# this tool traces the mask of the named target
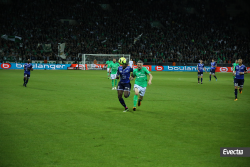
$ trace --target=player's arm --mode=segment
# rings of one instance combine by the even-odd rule
[[[118,67],[116,75],[116,79],[119,79],[120,73],[119,74],[119,69]]]
[[[248,74],[247,71],[246,67],[244,67],[244,71],[243,74]]]
[[[30,70],[33,71],[33,66],[32,67],[31,65]]]
[[[151,73],[146,69],[146,75],[147,73],[150,77],[149,82],[148,80],[148,85],[151,85],[152,83],[152,81],[153,77]]]
[[[214,67],[216,68],[217,67],[217,63],[216,62]]]
[[[131,75],[129,79],[132,80],[135,78],[134,72],[132,73],[131,74]]]
[[[197,68],[198,72],[200,72],[198,66],[197,64]]]
[[[204,68],[203,68],[206,73],[207,73],[205,66]]]
[[[152,81],[153,77],[151,73],[147,74],[151,77],[150,78],[148,82],[148,85],[151,85],[152,83]]]

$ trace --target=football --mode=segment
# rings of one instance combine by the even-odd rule
[[[126,58],[122,57],[119,59],[119,64],[123,65],[126,64]]]

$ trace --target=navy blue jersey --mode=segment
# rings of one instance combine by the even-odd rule
[[[211,62],[211,69],[215,69],[216,68],[215,65],[216,67],[216,62]]]
[[[197,66],[198,70],[201,72],[203,72],[204,64],[200,64],[200,62]]]
[[[29,74],[30,76],[30,70],[32,67],[32,65],[28,63],[25,63],[24,68],[24,72],[25,74]]]
[[[117,71],[117,75],[120,75],[120,82],[123,83],[130,83],[129,76],[130,78],[130,73],[133,72],[133,68],[132,68],[129,66],[127,66],[124,70],[122,66],[120,66]]]
[[[244,74],[239,74],[248,70],[246,69],[245,65],[242,64],[241,66],[239,65],[238,64],[235,68],[236,74],[235,78],[238,79],[244,79]]]

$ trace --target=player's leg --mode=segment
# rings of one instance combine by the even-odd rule
[[[138,106],[141,106],[141,101],[142,101],[146,91],[146,87],[140,87],[139,92],[140,95],[138,101]]]
[[[116,78],[115,80],[115,88],[114,86],[115,90],[117,86],[117,80]],[[116,77],[116,76],[115,74],[115,79]]]
[[[118,83],[118,89],[117,87],[118,97],[119,101],[124,108],[125,108],[124,112],[128,111],[128,107],[127,107],[123,98],[122,97],[124,90],[124,86],[122,84]]]
[[[239,91],[241,95],[242,93],[244,83],[244,79],[241,79],[239,85],[240,86]]]
[[[211,82],[211,77],[212,69],[210,69],[210,74],[209,72],[210,75],[209,77],[210,79]]]
[[[198,71],[198,83],[199,85],[200,77],[200,73]]]
[[[115,80],[111,79],[112,85],[112,90],[114,90],[114,81]]]
[[[125,85],[124,92],[124,97],[127,98],[128,98],[130,94],[131,84],[130,83],[126,83]]]
[[[238,87],[238,79],[236,79],[234,80],[235,94],[235,100],[233,101],[237,101],[238,99],[237,100]]]
[[[30,76],[31,75],[27,74],[27,78],[25,84],[25,88],[29,80]]]
[[[24,74],[24,80],[23,78],[24,82],[23,85],[24,87],[26,82],[27,76],[27,74]]]
[[[139,91],[136,84],[135,83],[134,88],[135,93],[133,101],[134,106],[133,107],[133,111],[136,111],[136,106],[138,99]]]
[[[217,78],[215,74],[215,70],[213,70],[213,75],[217,82]]]
[[[107,76],[109,80],[109,68],[107,68]]]
[[[112,86],[112,90],[114,90],[114,74],[112,74],[110,75]]]
[[[202,73],[200,77],[201,79],[201,85],[203,80],[203,75]]]

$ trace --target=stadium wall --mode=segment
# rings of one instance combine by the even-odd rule
[[[197,67],[195,66],[166,66],[146,65],[142,65],[145,67],[150,71],[165,71],[184,72],[197,72]],[[35,63],[31,63],[33,67],[33,69],[38,70],[69,70],[76,69],[78,68],[78,64],[45,64]],[[13,70],[23,69],[25,63],[0,63],[0,69],[15,69]],[[217,67],[216,70],[216,72],[232,72],[232,67]],[[93,64],[94,68],[99,69],[103,69],[105,64]],[[210,67],[206,66],[205,67],[207,72],[211,71],[210,70]],[[248,73],[250,73],[250,67],[247,67]],[[83,67],[83,64],[79,64],[79,68]],[[137,68],[137,64],[133,66],[134,69]],[[87,65],[85,65],[86,69],[88,69]]]

